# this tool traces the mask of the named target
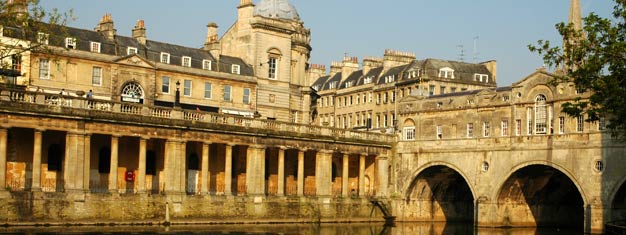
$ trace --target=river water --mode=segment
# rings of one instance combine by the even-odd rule
[[[507,229],[474,228],[471,224],[420,223],[419,223],[399,223],[392,227],[386,227],[381,224],[327,224],[319,225],[315,224],[263,225],[223,225],[201,226],[141,227],[109,227],[105,226],[97,227],[20,227],[0,228],[0,234],[170,234],[174,235],[183,234],[230,235],[418,235],[422,234],[431,235],[462,235],[466,234],[493,235],[532,235],[536,234],[547,235],[577,235],[583,233],[578,231],[556,229],[552,228],[540,229],[533,228]]]

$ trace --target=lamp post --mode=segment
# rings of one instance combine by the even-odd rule
[[[174,107],[179,107],[180,105],[180,89],[179,91],[180,85],[180,81],[177,81],[176,84],[175,98]]]

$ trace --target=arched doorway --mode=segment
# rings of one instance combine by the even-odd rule
[[[584,226],[584,203],[580,192],[572,180],[566,175],[560,171],[552,167],[544,165],[530,165],[515,171],[505,182],[502,186],[497,198],[498,210],[502,226],[523,227],[558,227],[578,229],[582,230]]]
[[[474,196],[468,184],[462,175],[450,167],[438,165],[427,168],[417,175],[412,182],[406,196],[406,206],[409,217],[405,220],[425,222],[474,222]]]
[[[136,103],[140,103],[143,104],[144,100],[144,91],[140,84],[134,81],[132,81],[127,83],[122,87],[121,94],[121,101],[126,102]]]

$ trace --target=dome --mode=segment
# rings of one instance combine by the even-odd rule
[[[270,18],[274,18],[292,20],[298,20],[300,19],[296,9],[292,4],[290,4],[288,0],[262,0],[254,7],[254,16],[260,16]]]

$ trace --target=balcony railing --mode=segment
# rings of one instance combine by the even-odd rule
[[[92,99],[88,99],[80,97],[55,94],[42,93],[19,90],[6,89],[0,91],[0,101],[10,102],[31,103],[51,107],[55,107],[79,109],[139,116],[144,116],[160,118],[194,121],[201,123],[207,123],[269,130],[300,135],[304,134],[330,137],[333,138],[347,138],[387,143],[392,143],[394,136],[385,134],[325,127],[294,123],[282,122],[273,120],[249,118],[231,115],[196,111],[183,110],[171,108],[129,103],[105,100]],[[51,109],[60,113],[64,113],[60,110]]]

